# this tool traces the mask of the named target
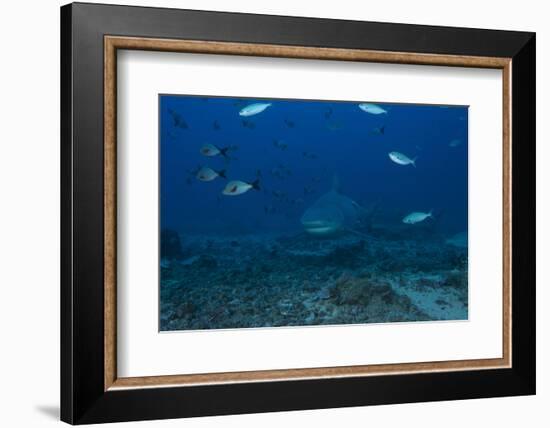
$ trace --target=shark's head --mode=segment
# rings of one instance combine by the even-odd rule
[[[344,216],[342,212],[337,206],[314,206],[305,211],[301,219],[301,222],[306,232],[318,236],[324,236],[331,235],[338,232],[342,229],[344,222]]]

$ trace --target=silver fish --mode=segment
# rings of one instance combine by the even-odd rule
[[[201,154],[208,157],[212,157],[214,156],[221,155],[225,157],[227,157],[227,152],[230,148],[231,147],[220,148],[212,144],[208,143],[202,146],[200,150]]]
[[[196,176],[198,180],[206,182],[212,181],[218,177],[226,178],[225,171],[225,170],[216,171],[208,167],[202,167],[198,172]]]
[[[243,181],[237,180],[230,181],[226,186],[222,192],[222,194],[229,196],[234,196],[246,193],[251,189],[260,191],[259,183],[259,179],[258,179],[251,183],[248,183]]]
[[[433,218],[432,211],[431,211],[427,213],[421,212],[413,212],[409,214],[403,218],[402,222],[406,224],[415,224],[423,221],[427,219],[428,218]]]
[[[272,105],[272,103],[254,103],[245,107],[240,110],[239,115],[245,117],[252,116],[258,114],[262,112]]]
[[[361,109],[361,110],[367,113],[377,115],[381,114],[385,114],[389,113],[386,110],[379,106],[375,104],[369,103],[362,103],[357,106]]]
[[[457,147],[461,145],[461,140],[459,139],[454,139],[448,144],[450,148],[451,147]]]
[[[413,159],[411,159],[407,156],[399,152],[393,151],[388,154],[389,158],[394,162],[400,165],[412,165],[416,167],[415,163],[417,159],[417,156]]]

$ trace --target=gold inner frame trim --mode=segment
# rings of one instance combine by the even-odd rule
[[[152,387],[207,385],[212,384],[294,380],[322,378],[358,377],[363,376],[506,368],[511,367],[511,270],[511,186],[512,182],[511,153],[511,58],[506,58],[413,53],[279,45],[127,37],[104,36],[104,386],[105,390]],[[117,211],[116,206],[117,172],[116,163],[116,127],[117,53],[117,49],[271,57],[387,63],[485,68],[501,69],[503,85],[503,214],[502,222],[503,238],[503,320],[502,325],[503,345],[502,358],[410,363],[253,371],[121,378],[117,377],[116,264]]]

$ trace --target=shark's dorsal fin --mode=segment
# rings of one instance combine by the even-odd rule
[[[332,182],[332,191],[339,193],[340,191],[340,182],[337,174],[334,174]]]

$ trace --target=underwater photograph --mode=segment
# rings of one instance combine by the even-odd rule
[[[468,320],[468,106],[385,103],[380,101],[277,99],[161,94],[159,98],[159,131],[160,279],[159,330],[170,331],[334,325],[403,322]]]

